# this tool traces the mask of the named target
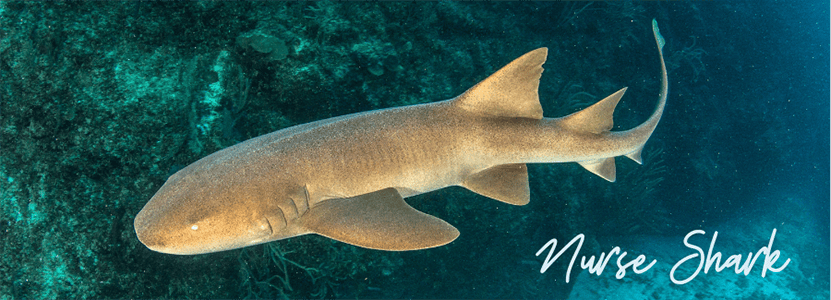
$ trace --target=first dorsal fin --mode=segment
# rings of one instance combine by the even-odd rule
[[[538,90],[541,74],[543,70],[542,65],[546,60],[547,54],[547,48],[540,48],[524,54],[474,86],[456,98],[455,103],[462,109],[476,113],[500,117],[515,117],[537,119],[542,119],[543,115],[542,107],[539,102]]]

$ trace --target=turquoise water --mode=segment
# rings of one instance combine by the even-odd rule
[[[829,292],[829,3],[728,2],[706,3],[573,2],[442,3],[124,2],[2,2],[0,9],[0,299],[89,298],[321,298],[828,299]],[[538,91],[546,117],[560,117],[584,108],[623,87],[629,87],[615,113],[615,130],[629,129],[646,120],[658,99],[660,68],[651,29],[652,18],[660,23],[669,74],[669,99],[663,118],[644,150],[644,166],[618,158],[616,183],[609,183],[573,163],[529,165],[531,204],[515,207],[454,187],[406,199],[411,206],[452,223],[462,234],[456,241],[435,249],[406,252],[367,250],[317,236],[304,236],[236,250],[193,256],[175,256],[150,251],[137,240],[132,220],[170,175],[204,156],[247,139],[294,125],[354,112],[441,100],[456,96],[519,56],[538,47],[550,48]],[[575,256],[577,241],[557,259],[547,259],[552,238],[558,240],[557,251],[580,235],[584,241]],[[601,272],[600,255],[611,258]],[[696,272],[700,259],[713,261]],[[581,268],[581,256],[595,261]],[[759,258],[743,267],[750,254]],[[618,279],[619,265],[629,265]]]

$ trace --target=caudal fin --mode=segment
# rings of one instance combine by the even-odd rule
[[[623,155],[640,164],[642,163],[641,153],[644,145],[651,135],[660,120],[665,106],[668,89],[668,82],[667,73],[662,51],[665,42],[659,31],[657,23],[654,19],[652,25],[654,35],[658,48],[662,74],[662,85],[658,104],[655,110],[648,120],[633,129],[620,132],[609,132],[613,125],[613,115],[615,107],[626,90],[626,87],[620,90],[589,107],[561,119],[560,125],[573,131],[597,134],[609,133],[632,141],[631,151]],[[584,168],[610,182],[614,182],[616,178],[616,170],[613,156],[599,159],[577,162]]]

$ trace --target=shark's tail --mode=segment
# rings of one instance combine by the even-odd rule
[[[529,52],[516,59],[451,101],[454,105],[461,109],[475,114],[505,118],[543,119],[543,112],[539,100],[538,90],[542,68],[547,56],[547,48],[540,48]],[[657,24],[653,19],[653,32],[658,45],[662,71],[662,86],[659,103],[655,111],[647,121],[631,130],[619,132],[609,132],[613,125],[612,117],[615,107],[626,89],[621,90],[585,109],[557,120],[559,126],[579,132],[606,136],[616,144],[609,147],[613,156],[578,162],[583,167],[609,181],[616,181],[614,156],[624,155],[641,164],[641,151],[660,119],[665,105],[668,88],[667,75],[662,52],[664,41],[658,30]],[[477,172],[465,178],[461,185],[476,193],[513,205],[523,205],[528,203],[530,195],[526,163],[513,163],[494,166]]]
[[[615,107],[626,90],[626,87],[620,90],[589,107],[585,109],[563,118],[560,125],[572,128],[578,131],[600,134],[608,134],[615,137],[619,140],[625,140],[627,145],[631,145],[633,151],[623,154],[641,165],[642,161],[641,154],[644,145],[652,134],[662,115],[666,102],[668,90],[668,77],[662,51],[665,41],[659,31],[657,21],[653,19],[652,24],[653,33],[658,47],[662,76],[662,82],[658,105],[648,120],[633,129],[619,132],[609,132],[613,125],[613,114]],[[581,166],[595,174],[611,182],[616,180],[616,170],[613,156],[599,159],[578,162]]]

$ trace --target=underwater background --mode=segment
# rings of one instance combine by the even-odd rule
[[[829,299],[829,1],[607,2],[180,2],[172,1],[104,2],[0,1],[0,299],[95,298],[337,298],[734,299]],[[550,48],[539,91],[546,117],[559,117],[582,109],[625,86],[629,88],[615,112],[615,130],[629,129],[646,120],[658,101],[660,67],[650,24],[656,18],[667,43],[664,49],[670,78],[668,102],[663,118],[644,150],[644,166],[618,158],[617,183],[608,183],[574,163],[530,165],[531,203],[515,207],[454,187],[406,199],[408,203],[457,227],[462,235],[450,245],[422,251],[390,252],[363,249],[313,235],[212,254],[179,257],[150,251],[137,240],[132,220],[169,175],[204,156],[247,139],[298,124],[354,112],[447,99],[456,96],[520,55],[538,47]],[[618,254],[614,254],[603,272],[582,270],[579,257],[567,278],[573,247],[541,274],[549,249],[536,253],[553,238],[559,240],[558,250],[580,233],[585,237],[579,256],[607,256],[616,246],[629,253],[624,263],[641,254],[656,264],[645,273],[616,278]],[[700,259],[678,263],[697,251],[683,242],[692,231],[689,243],[706,251],[717,231],[713,252],[746,257],[769,246],[780,253],[778,259],[762,278],[766,255],[762,254],[747,275],[712,265],[684,284],[672,283],[670,274],[676,262],[675,278],[692,277]]]

